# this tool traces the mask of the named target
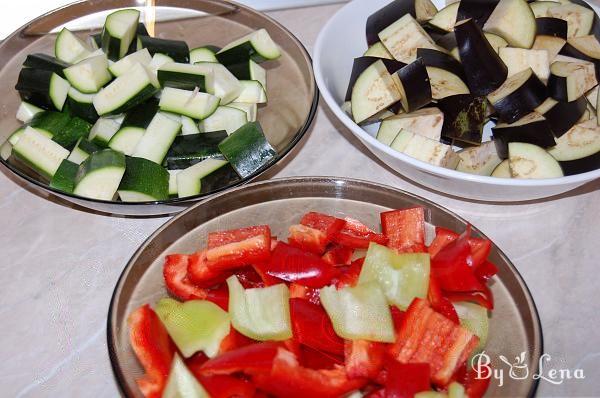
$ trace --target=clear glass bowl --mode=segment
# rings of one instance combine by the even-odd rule
[[[127,317],[136,308],[147,303],[153,304],[159,299],[167,295],[162,276],[163,261],[166,254],[195,252],[206,243],[207,232],[260,224],[269,224],[274,234],[287,238],[287,228],[307,211],[318,211],[341,216],[349,216],[359,219],[374,228],[379,228],[379,213],[388,209],[421,206],[426,207],[428,220],[432,224],[460,231],[466,227],[466,221],[445,209],[429,201],[398,189],[363,181],[322,177],[308,178],[300,177],[259,182],[221,194],[216,195],[178,215],[157,230],[135,253],[125,268],[114,290],[108,316],[108,348],[116,380],[125,396],[140,397],[140,392],[135,382],[143,373],[130,345]],[[498,266],[500,272],[492,279],[491,287],[495,300],[495,308],[490,319],[489,337],[485,350],[491,357],[493,367],[504,366],[499,359],[499,354],[511,359],[525,352],[525,363],[531,372],[537,372],[539,359],[542,352],[542,335],[540,322],[534,302],[526,285],[516,269],[496,245],[492,245],[490,260]],[[533,395],[537,386],[537,379],[516,380],[506,377],[501,388],[492,380],[488,396],[521,397]],[[484,237],[475,227],[474,236]]]
[[[278,152],[278,156],[254,174],[211,193],[184,198],[153,202],[135,203],[95,200],[64,193],[49,187],[47,181],[18,163],[0,160],[6,171],[31,184],[36,190],[54,194],[81,206],[102,212],[136,216],[168,214],[179,212],[191,204],[212,194],[250,181],[271,167],[284,157],[301,138],[308,128],[314,117],[318,101],[318,96],[310,56],[298,39],[281,25],[267,16],[247,7],[226,1],[210,0],[105,0],[78,2],[45,14],[20,28],[0,44],[0,92],[3,102],[0,112],[0,146],[21,123],[14,118],[20,102],[19,94],[14,88],[23,62],[28,54],[38,52],[53,54],[56,33],[64,26],[76,31],[82,38],[99,31],[107,14],[117,8],[136,7],[142,11],[142,20],[156,37],[186,41],[191,48],[208,44],[223,46],[232,40],[256,29],[265,28],[282,49],[282,56],[277,60],[264,64],[268,71],[268,105],[259,107],[258,118],[269,141]]]

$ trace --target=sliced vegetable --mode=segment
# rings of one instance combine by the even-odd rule
[[[177,189],[177,193],[179,197],[184,197],[198,195],[202,192],[202,180],[216,171],[226,166],[228,163],[225,159],[208,158],[196,163],[191,166],[180,171],[177,175],[176,179]]]
[[[444,119],[444,115],[440,109],[435,107],[427,107],[408,113],[403,113],[389,117],[383,120],[379,128],[377,135],[377,139],[386,145],[390,145],[402,129],[404,129],[424,136],[433,140],[440,140]]]
[[[266,139],[259,122],[248,122],[226,138],[218,145],[219,149],[227,159],[240,177],[245,178],[255,173],[266,165],[276,156],[276,152]]]
[[[199,123],[199,128],[200,132],[206,132],[225,131],[229,134],[231,134],[243,126],[248,122],[246,112],[236,108],[228,106],[219,106],[213,114]]]
[[[400,93],[402,106],[406,112],[411,112],[420,108],[430,103],[432,99],[432,87],[430,83],[430,78],[428,75],[428,71],[422,59],[418,59],[402,68],[397,72],[398,80],[398,88]]]
[[[176,353],[167,382],[162,397],[165,398],[178,398],[182,397],[199,398],[210,398],[210,396],[198,380],[190,371],[185,364]]]
[[[80,166],[76,179],[76,186],[73,194],[89,198],[103,200],[112,200],[119,186],[121,180],[125,172],[125,158],[123,154],[109,149],[105,149],[91,154]]]
[[[72,117],[69,121],[64,128],[60,131],[53,135],[53,140],[62,146],[66,148],[72,148],[77,142],[80,139],[88,136],[91,131],[92,125],[86,121],[78,117]]]
[[[283,281],[295,283],[306,286],[316,288],[320,288],[331,283],[332,279],[340,273],[334,267],[324,261],[317,255],[302,250],[282,242],[279,242],[271,254],[270,259],[267,264],[258,267],[266,274]]]
[[[50,109],[54,108],[61,111],[65,103],[70,86],[68,82],[57,74],[53,72],[46,70],[30,68],[23,68],[20,73],[15,89],[19,92],[21,99],[35,105],[45,109]]]
[[[587,108],[587,104],[584,97],[582,97],[570,102],[556,101],[551,98],[549,98],[535,110],[540,112],[540,107],[548,102],[548,108],[543,110],[542,114],[549,124],[551,130],[555,137],[559,138],[575,125],[582,117]]]
[[[201,92],[184,90],[170,87],[166,87],[162,92],[159,104],[160,109],[167,112],[171,112],[182,115],[201,120],[206,118],[215,112],[219,104],[219,98],[213,95]]]
[[[453,29],[457,19],[457,15],[460,2],[455,2],[447,5],[436,13],[428,22],[428,24],[446,32],[451,32]]]
[[[108,69],[108,61],[105,55],[99,55],[93,57],[87,58],[65,69],[64,70],[65,77],[74,88],[81,92],[86,94],[98,92],[104,85],[110,81],[112,77]]]
[[[124,9],[113,12],[107,16],[101,35],[102,47],[103,52],[112,60],[116,61],[124,57],[127,53],[131,43],[135,39],[140,15],[140,11],[133,9]]]
[[[12,149],[12,153],[20,160],[37,172],[46,178],[50,179],[54,176],[62,161],[69,156],[69,151],[59,145],[43,134],[31,127],[26,127],[18,140]]]
[[[195,64],[207,72],[206,77],[206,84],[207,92],[220,98],[220,105],[226,105],[236,100],[239,96],[242,90],[241,84],[235,76],[222,64],[210,62],[203,62]]]
[[[225,65],[234,65],[251,59],[257,62],[261,62],[278,58],[281,54],[279,47],[271,38],[267,31],[263,28],[252,32],[228,44],[217,52],[216,56],[219,62]]]
[[[84,138],[80,138],[77,142],[68,157],[68,160],[73,162],[77,164],[81,164],[91,153],[101,150],[102,148]]]
[[[68,91],[67,98],[65,106],[71,115],[77,116],[91,123],[95,123],[99,117],[93,104],[93,99],[96,94],[85,94],[80,92],[73,87],[70,87]]]
[[[407,209],[395,210],[381,213],[380,217],[383,232],[388,238],[388,247],[401,252],[425,252],[425,211],[421,206]]]
[[[415,134],[406,130],[401,130],[398,135],[392,143],[391,147],[396,150],[424,162],[443,167],[454,169],[458,163],[458,157],[450,145],[446,145],[442,143],[432,140],[418,134]]]
[[[508,157],[508,147],[510,142],[520,142],[534,144],[545,148],[554,146],[556,144],[549,122],[543,117],[534,111],[515,122],[510,124],[504,123],[499,123],[492,128],[497,151],[500,158],[504,159]]]
[[[351,95],[352,115],[355,122],[360,123],[397,102],[401,100],[401,94],[398,88],[398,79],[389,73],[383,61],[378,60],[365,69],[358,77],[352,87]]]
[[[437,47],[431,38],[414,18],[410,14],[406,14],[393,23],[378,33],[378,37],[386,48],[393,56],[397,60],[406,63],[410,63],[416,60],[417,48],[424,48],[437,49]]]
[[[141,42],[142,48],[146,48],[152,56],[159,54],[169,57],[173,62],[188,63],[189,61],[189,49],[185,41],[164,39],[155,37],[145,36],[140,36],[139,38]]]
[[[91,129],[89,134],[88,139],[95,144],[102,147],[107,147],[112,137],[116,134],[120,127],[119,119],[108,117],[100,117],[94,124]]]
[[[469,330],[479,338],[479,344],[474,352],[479,352],[484,348],[487,341],[489,326],[488,312],[487,308],[478,305],[470,302],[455,302],[454,304],[462,326]]]
[[[93,50],[82,40],[66,28],[63,28],[57,36],[55,43],[55,57],[59,60],[68,63],[72,63],[77,62],[90,54]]]
[[[568,38],[588,35],[591,31],[595,13],[593,10],[583,6],[569,2],[569,3],[558,5],[555,7],[548,8],[549,17],[552,17],[566,20],[568,24],[568,32],[567,34]]]
[[[534,14],[526,0],[500,0],[482,28],[486,31],[497,34],[504,38],[511,46],[523,48],[530,48],[534,41],[536,33],[536,23]]]
[[[437,12],[435,5],[429,0],[396,0],[369,16],[366,23],[366,35],[368,44],[371,45],[379,41],[378,34],[387,27],[391,25],[406,14],[411,14],[418,22],[424,22],[432,19]]]
[[[126,169],[119,186],[118,193],[122,201],[127,202],[160,201],[168,199],[169,177],[167,170],[152,161],[138,157],[126,157]]]
[[[373,57],[392,60],[394,58],[380,41],[379,41],[369,47],[367,51],[362,55],[364,56]]]
[[[542,148],[538,146],[526,143],[513,142],[508,144],[509,158],[509,163],[511,174],[513,178],[556,178],[564,176],[562,170],[558,162]]]
[[[64,159],[54,174],[50,182],[50,187],[54,188],[63,192],[72,193],[74,189],[75,185],[75,181],[77,172],[79,168],[79,165],[68,160]]]
[[[255,80],[240,80],[239,83],[241,87],[241,90],[239,94],[235,99],[236,102],[260,104],[267,103],[267,97],[265,89],[263,85],[259,82]]]
[[[331,322],[327,314],[322,307],[302,298],[290,298],[290,309],[292,326],[294,338],[300,343],[314,349],[329,353],[335,355],[342,355],[344,352],[344,342],[340,337],[336,335]]]
[[[536,75],[541,81],[546,82],[548,79],[550,74],[549,61],[549,55],[548,51],[544,50],[528,49],[508,47],[499,49],[499,55],[502,60],[508,67],[508,75],[509,77],[529,68],[531,68]]]
[[[216,57],[216,53],[221,49],[219,47],[208,45],[209,46],[198,47],[190,50],[190,63],[194,64],[198,62],[218,62]]]
[[[137,63],[141,64],[148,67],[152,61],[152,57],[147,49],[143,48],[126,56],[122,58],[118,61],[109,66],[109,70],[111,74],[117,77],[129,72],[132,67]]]
[[[458,152],[459,160],[456,170],[468,173],[486,176],[490,176],[494,170],[502,161],[497,152],[495,143],[493,141],[483,142],[480,146],[470,147]]]
[[[175,138],[179,133],[181,129],[181,123],[172,119],[163,112],[158,112],[152,119],[140,141],[135,148],[132,155],[150,160],[158,164],[162,164],[163,160]]]
[[[245,265],[256,264],[268,260],[271,254],[271,233],[268,226],[258,226],[212,233],[209,234],[209,239],[207,257],[210,267],[216,270],[224,270],[239,267]]]
[[[158,68],[157,77],[162,87],[171,87],[186,90],[193,90],[197,87],[199,91],[206,91],[206,84],[207,74],[210,72],[198,65],[192,65],[185,63],[165,63]]]
[[[550,70],[551,74],[548,81],[548,89],[549,93],[554,99],[564,101],[573,101],[584,95],[588,91],[598,84],[596,76],[595,67],[592,62],[568,58],[559,61],[557,56],[557,60],[551,65]]]
[[[68,68],[70,64],[62,61],[52,56],[46,54],[40,53],[28,54],[22,66],[31,68],[51,71],[55,73],[64,78],[64,69]]]
[[[482,143],[483,129],[486,122],[486,117],[488,110],[488,104],[485,97],[468,94],[459,94],[446,97],[437,103],[444,116],[444,121],[441,134],[444,138],[470,144],[478,145]]]

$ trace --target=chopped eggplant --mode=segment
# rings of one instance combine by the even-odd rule
[[[479,146],[475,146],[464,149],[458,152],[459,160],[456,170],[472,174],[486,176],[490,176],[492,173],[503,160],[498,156],[494,141],[487,141]]]
[[[584,115],[587,108],[587,102],[584,96],[570,102],[558,101],[548,98],[540,107],[536,108],[548,121],[551,129],[555,137],[559,138],[575,125]],[[541,109],[539,108],[548,103],[547,109]]]
[[[541,35],[537,36],[531,49],[540,50],[544,50],[548,52],[548,58],[551,63],[559,53],[566,42],[566,40],[559,37]]]
[[[483,127],[485,123],[487,110],[487,102],[485,97],[468,94],[461,94],[444,98],[437,103],[444,115],[444,123],[442,131],[442,136],[451,140],[456,140],[467,143],[479,145],[482,139]]]
[[[444,119],[444,115],[438,108],[432,107],[423,108],[413,112],[392,116],[383,120],[379,128],[377,135],[377,139],[389,145],[401,130],[407,130],[414,133],[419,134],[436,141],[440,139]]]
[[[596,87],[595,87],[587,93],[586,94],[586,98],[590,105],[596,110],[598,109],[598,95],[600,87],[598,84]]]
[[[542,148],[533,144],[518,142],[513,142],[509,144],[509,165],[512,178],[529,179],[554,178],[563,177],[563,172],[558,162]]]
[[[569,38],[560,53],[564,55],[592,62],[595,64],[597,79],[600,74],[600,43],[594,35],[582,36]]]
[[[366,25],[366,35],[368,44],[371,45],[379,41],[378,34],[386,28],[407,14],[411,15],[415,19],[420,22],[424,22],[430,20],[437,13],[437,9],[430,0],[395,0],[368,17]]]
[[[380,32],[379,37],[386,48],[396,60],[406,63],[412,63],[416,58],[417,48],[427,48],[436,49],[438,48],[435,43],[416,20],[409,14],[407,14]]]
[[[558,37],[567,40],[568,25],[567,21],[558,18],[548,17],[537,17],[536,20],[536,34],[544,36]]]
[[[442,9],[437,12],[432,19],[428,21],[428,24],[442,31],[448,32],[452,31],[457,20],[457,15],[460,4],[459,2],[455,2],[448,5]]]
[[[455,169],[459,160],[458,156],[452,149],[452,147],[407,130],[401,130],[391,145],[392,148],[416,159],[433,165],[453,169]]]
[[[380,41],[379,41],[372,45],[371,45],[363,55],[363,57],[373,57],[392,60],[394,58]]]
[[[537,77],[533,72],[531,67],[508,78],[501,87],[486,96],[494,108],[500,120],[509,123],[513,123],[532,111],[544,101],[548,97],[546,87]]]
[[[549,8],[557,7],[560,3],[553,1],[532,1],[529,5],[536,18],[550,17]]]
[[[462,80],[466,80],[463,67],[460,62],[447,53],[438,50],[419,48],[417,51],[417,57],[422,59],[425,65],[425,66],[439,68],[447,71],[457,76]]]
[[[427,70],[421,58],[418,59],[402,68],[397,72],[398,80],[398,86],[400,93],[400,100],[405,111],[411,112],[420,108],[430,103],[432,99],[432,92]]]
[[[595,118],[576,124],[567,132],[556,140],[556,145],[548,151],[557,161],[570,161],[582,159],[594,155],[600,151],[600,129]]]
[[[351,98],[352,112],[353,118],[356,123],[362,122],[400,100],[401,96],[399,86],[397,75],[390,75],[382,60],[378,60],[363,71],[358,78],[353,86]]]
[[[551,96],[555,99],[565,101],[573,101],[582,96],[598,84],[595,69],[595,65],[591,62],[567,57],[563,58],[558,58],[562,60],[553,62],[550,68],[551,74],[548,81],[548,90]],[[561,61],[566,58],[569,61]]]
[[[552,17],[566,20],[568,24],[568,30],[567,37],[571,38],[572,37],[583,36],[588,35],[591,31],[595,14],[593,10],[577,4],[571,3],[566,3],[556,7],[552,7],[548,9],[549,16]]]
[[[512,178],[510,171],[509,160],[507,159],[503,161],[493,170],[493,171],[491,175],[492,177],[501,178]]]
[[[367,68],[380,59],[376,57],[368,56],[362,56],[364,57],[354,58],[353,66],[347,90],[346,92],[345,101],[350,101],[352,94],[352,90],[356,82],[359,77]],[[382,59],[381,60],[387,69],[390,74],[394,73],[404,66],[407,64],[405,64],[394,60]]]
[[[457,17],[456,21],[460,21],[468,19],[473,19],[476,24],[482,28],[491,15],[498,2],[497,0],[462,0],[458,9]]]
[[[548,52],[544,50],[527,49],[510,47],[506,47],[499,50],[499,55],[502,60],[508,67],[508,77],[509,77],[529,68],[531,68],[536,75],[541,81],[546,82],[548,79],[550,74]]]
[[[471,92],[476,95],[486,95],[500,87],[507,77],[508,69],[485,37],[481,30],[472,19],[459,22],[455,28],[455,32],[460,58],[470,61],[462,63],[467,79],[467,84]]]
[[[451,96],[461,94],[469,94],[469,90],[465,83],[455,74],[443,69],[435,67],[427,66],[426,68],[430,83],[432,96],[433,99],[438,100]]]
[[[492,13],[486,22],[483,28],[486,31],[497,34],[504,38],[511,46],[523,48],[530,48],[534,41],[536,33],[536,20],[533,12],[525,0],[500,0]]]
[[[593,155],[579,159],[570,161],[563,161],[559,162],[560,165],[565,175],[574,175],[596,170],[600,168],[600,150]]]
[[[551,128],[547,120],[541,115],[535,112],[532,112],[513,123],[499,123],[492,128],[493,138],[496,145],[497,152],[500,157],[504,159],[509,156],[509,152],[508,148],[510,143],[515,142],[529,143],[546,148],[554,146],[556,142],[553,136]]]

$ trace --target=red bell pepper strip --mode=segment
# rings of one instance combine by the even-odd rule
[[[477,346],[479,341],[478,337],[463,327],[454,323],[442,315],[434,311],[426,300],[416,298],[411,304],[407,310],[402,326],[397,335],[396,341],[390,351],[393,358],[402,363],[430,363],[431,381],[440,386],[445,386],[459,367],[463,365],[469,356]]]
[[[181,254],[166,255],[163,271],[163,275],[167,289],[171,294],[180,299],[185,301],[195,299],[205,299],[207,295],[207,290],[199,287],[192,283],[188,277],[188,266],[189,256]]]
[[[303,251],[297,248],[284,243],[280,242],[272,253],[268,267],[264,271],[271,276],[287,282],[295,282],[310,287],[319,288],[329,284],[333,278],[339,274],[339,271],[334,267],[326,263],[318,255]]]
[[[300,298],[290,298],[289,302],[291,319],[294,338],[300,343],[317,350],[331,353],[340,356],[344,354],[344,341],[335,333],[330,318],[322,307],[311,303],[307,300]]]
[[[225,281],[229,274],[224,272],[216,271],[208,266],[206,255],[206,250],[202,250],[189,256],[187,268],[187,275],[190,281],[196,285],[201,287],[208,288],[216,285]]]
[[[257,262],[266,261],[269,259],[271,252],[271,234],[269,226],[255,226],[233,230],[210,233],[208,238],[209,246],[206,255],[209,267],[216,271],[222,271],[253,264]]]
[[[236,271],[234,273],[237,277],[239,281],[245,289],[254,288],[262,288],[266,286],[259,272],[256,271],[256,268],[250,267],[246,267]]]
[[[342,229],[334,236],[333,240],[339,244],[355,249],[367,249],[370,243],[373,242],[383,245],[387,244],[388,240],[386,236],[375,232],[359,221],[351,218],[345,218],[346,223]]]
[[[386,398],[386,392],[385,388],[379,388],[381,389],[374,390],[367,393],[364,397],[365,398]]]
[[[435,227],[436,235],[434,239],[428,248],[428,252],[432,258],[436,256],[439,251],[446,246],[451,242],[455,240],[460,236],[455,232],[445,228],[439,227]]]
[[[425,211],[423,207],[416,207],[407,209],[395,210],[381,213],[380,217],[383,233],[389,239],[388,246],[400,252],[409,252],[413,253],[426,251],[425,240]]]
[[[307,300],[299,298],[290,298],[290,315],[292,322],[292,329],[294,333],[294,337],[298,342],[314,349],[331,353],[335,355],[344,355],[344,340],[337,335],[334,330],[328,315],[320,305],[313,304]]]
[[[430,277],[430,280],[427,297],[433,309],[455,323],[459,325],[459,318],[455,308],[450,300],[443,294],[435,277]]]
[[[449,292],[445,293],[447,297],[451,302],[455,302],[466,301],[475,303],[488,309],[489,310],[493,310],[494,306],[493,294],[489,288],[485,284],[483,287],[483,291],[467,292]]]
[[[487,377],[478,378],[476,370],[472,370],[467,373],[466,381],[464,385],[466,394],[468,398],[482,398],[489,387],[491,379],[492,372],[488,373]]]
[[[343,228],[346,222],[344,220],[328,215],[320,213],[314,212],[309,212],[302,217],[300,224],[322,231],[325,235],[328,242],[331,242],[332,238]]]
[[[491,251],[491,241],[484,239],[470,237],[468,240],[471,249],[472,265],[475,269],[486,261]]]
[[[476,277],[482,281],[486,281],[498,273],[498,269],[496,265],[489,261],[483,261],[479,266],[475,267],[474,272]]]
[[[307,287],[296,283],[291,283],[289,286],[290,298],[296,298],[305,299],[312,303],[316,305],[321,305],[320,300],[320,296],[319,289]]]
[[[250,381],[227,375],[219,375],[209,376],[199,375],[197,377],[202,385],[208,393],[211,398],[252,398],[255,396],[256,388]]]
[[[248,337],[241,334],[235,329],[231,326],[230,332],[221,342],[219,348],[219,355],[220,355],[226,352],[233,351],[239,348],[258,343],[258,342]]]
[[[431,389],[430,378],[430,366],[426,363],[408,363],[404,364],[391,359],[386,362],[386,367],[388,374],[385,385],[385,398],[413,398],[416,393],[423,391],[428,391]]]
[[[391,307],[390,305],[390,310],[394,326],[394,328],[397,332],[401,327],[402,323],[405,316],[405,312],[401,310],[397,307],[393,305]]]
[[[227,375],[239,372],[243,372],[247,374],[251,374],[270,371],[272,367],[273,361],[281,344],[270,342],[263,342],[242,347],[219,355],[209,360],[202,365],[199,370],[200,374],[205,376],[216,375]]]
[[[326,253],[321,257],[324,261],[331,265],[337,266],[344,265],[350,265],[352,261],[352,258],[354,250],[351,248],[339,245],[334,245],[326,251]]]
[[[148,305],[144,305],[136,310],[129,316],[128,321],[130,332],[130,339],[131,345],[139,361],[144,369],[145,373],[142,377],[137,380],[138,385],[143,394],[147,398],[157,398],[161,397],[167,381],[171,365],[175,352],[175,347],[162,323],[154,311]]]
[[[289,231],[288,244],[304,251],[308,251],[317,255],[322,255],[325,251],[326,247],[328,243],[328,239],[325,232],[300,224],[289,226]]]
[[[269,373],[256,373],[252,378],[258,388],[271,394],[276,397],[295,398],[317,397],[322,398],[336,398],[360,388],[366,384],[366,379],[348,379],[343,367],[338,366],[333,369],[322,369],[318,370],[302,367],[293,353],[283,348],[279,348]]]
[[[346,373],[349,378],[367,378],[372,379],[376,378],[383,366],[387,345],[381,343],[364,340],[345,340],[344,352],[345,354],[345,365]]]
[[[353,261],[350,266],[344,267],[337,267],[341,272],[339,276],[336,278],[335,285],[337,289],[340,289],[347,286],[353,287],[357,284],[362,268],[364,262],[364,258],[360,258]]]
[[[334,369],[336,365],[344,366],[344,361],[343,357],[338,356],[325,352],[311,348],[307,346],[300,346],[298,355],[300,366],[312,369]]]

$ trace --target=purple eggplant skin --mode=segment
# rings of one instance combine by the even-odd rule
[[[492,105],[498,115],[500,121],[509,123],[513,123],[532,111],[548,98],[547,88],[533,72],[530,77],[524,82],[522,86],[518,88],[513,92]]]
[[[429,78],[424,62],[421,58],[417,58],[416,60],[400,69],[397,73],[403,88],[406,101],[408,105],[408,109],[405,109],[408,113],[428,105],[432,100],[432,96]]]
[[[394,73],[407,64],[398,61],[367,56],[363,56],[354,59],[352,70],[348,86],[345,97],[345,101],[350,101],[354,85],[359,76],[370,66],[375,62],[381,60],[392,75]]]
[[[594,58],[587,55],[577,49],[571,45],[567,42],[562,48],[559,54],[580,59],[594,63],[596,76],[597,80],[600,81],[600,59]]]
[[[558,162],[563,170],[563,171],[566,176],[579,174],[599,169],[600,167],[600,151],[594,154],[583,158],[570,161],[564,161]]]
[[[543,115],[548,121],[554,136],[558,138],[563,135],[580,120],[587,108],[587,101],[584,95],[576,100],[569,102],[559,101],[549,110]]]
[[[422,58],[425,65],[427,66],[436,67],[445,70],[454,74],[465,82],[466,78],[462,64],[448,54],[434,49],[419,48],[417,51],[417,57]]]
[[[436,44],[449,51],[450,51],[458,46],[455,34],[454,32],[449,32],[439,38],[439,39],[435,40]]]
[[[502,159],[507,159],[509,155],[508,152],[508,144],[511,142],[520,142],[533,144],[545,148],[555,146],[556,142],[552,134],[550,126],[547,120],[542,119],[525,125],[500,128],[492,127],[493,139],[498,155]]]
[[[540,35],[556,37],[567,39],[567,33],[568,25],[567,21],[562,19],[550,17],[537,17],[536,20],[536,35]]]
[[[582,0],[571,0],[571,3],[574,3],[581,6],[585,7],[594,11],[594,18],[591,31],[590,34],[593,34],[599,41],[600,39],[600,18],[598,15],[590,5],[586,2]]]
[[[547,84],[547,88],[549,96],[558,101],[568,102],[567,81],[567,77],[558,76],[551,73],[548,80]]]
[[[480,145],[482,140],[483,128],[486,122],[487,104],[486,98],[482,96],[477,96],[470,94],[457,94],[438,100],[437,105],[444,115],[444,120],[442,130],[442,136],[456,143],[458,142],[469,145]]]
[[[488,94],[500,87],[506,79],[508,72],[507,66],[503,62],[485,37],[480,27],[476,25],[474,20],[470,19],[455,26],[454,32],[456,36],[460,58],[464,61],[463,66],[466,77],[467,84],[471,93],[479,96]]]
[[[487,20],[488,20],[494,9],[498,3],[498,0],[461,0],[457,13],[457,22],[467,19],[473,19],[478,26],[482,28]]]
[[[387,27],[395,22],[406,14],[411,14],[416,19],[415,0],[394,0],[394,1],[385,6],[369,16],[366,23],[366,38],[369,46],[380,40],[378,34]]]

